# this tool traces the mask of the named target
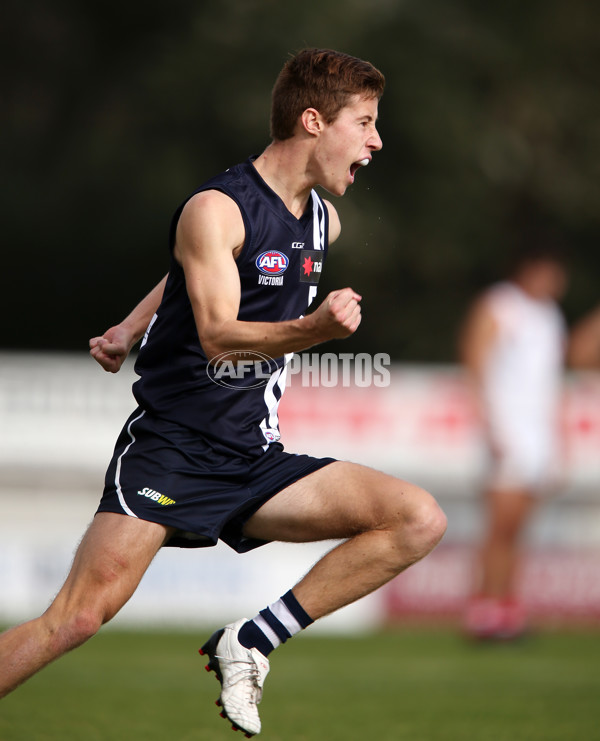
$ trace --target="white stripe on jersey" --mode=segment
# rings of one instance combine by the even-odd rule
[[[324,250],[325,246],[325,217],[323,204],[313,189],[311,193],[313,205],[313,248],[316,250]],[[317,286],[313,285],[309,286],[308,305],[309,307],[317,294]]]
[[[284,365],[272,374],[265,388],[264,399],[268,412],[267,416],[261,421],[260,426],[266,439],[268,440],[266,433],[270,431],[276,437],[262,447],[266,451],[269,444],[276,441],[280,438],[278,414],[278,407],[285,390],[287,377],[288,365],[294,353],[287,353],[285,357]],[[279,398],[275,396],[274,389],[276,385],[281,391]]]
[[[313,246],[315,250],[323,250],[325,245],[325,235],[324,230],[325,218],[323,205],[316,192],[312,189],[311,193],[313,204]]]

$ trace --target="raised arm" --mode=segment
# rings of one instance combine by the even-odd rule
[[[481,386],[485,366],[497,334],[497,323],[485,299],[479,298],[470,309],[462,329],[459,341],[459,350],[461,361],[469,373],[471,378],[477,386]]]
[[[91,338],[89,342],[91,356],[107,371],[114,373],[118,372],[131,349],[143,336],[162,299],[167,277],[166,275],[121,323],[110,328],[101,336]]]
[[[238,207],[228,196],[216,191],[207,191],[196,195],[185,206],[177,228],[175,254],[185,273],[187,290],[193,309],[200,340],[208,359],[227,351],[250,350],[260,351],[272,357],[279,357],[289,352],[296,352],[330,339],[347,337],[356,330],[360,322],[360,296],[349,287],[330,293],[316,311],[302,318],[279,322],[246,322],[238,320],[241,290],[235,259],[240,252],[245,238],[244,224]]]

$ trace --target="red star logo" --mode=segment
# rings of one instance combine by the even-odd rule
[[[311,257],[308,257],[304,259],[304,263],[303,267],[304,273],[307,276],[311,274],[313,266],[313,261]]]

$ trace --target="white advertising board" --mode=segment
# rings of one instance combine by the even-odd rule
[[[433,492],[449,517],[449,529],[441,549],[402,576],[385,590],[325,620],[321,628],[331,630],[369,629],[393,616],[420,609],[435,612],[452,603],[454,611],[464,597],[469,552],[479,533],[478,492],[485,463],[480,431],[463,373],[454,366],[390,366],[388,385],[343,384],[341,372],[335,385],[317,375],[294,375],[282,401],[280,418],[284,442],[287,450],[356,461],[420,483]],[[130,388],[135,378],[131,362],[117,375],[103,373],[87,355],[35,355],[0,353],[0,552],[0,622],[16,622],[44,609],[61,583],[79,538],[96,510],[105,469],[121,425],[135,406]],[[332,543],[304,545],[271,545],[241,557],[223,545],[195,551],[164,549],[153,563],[138,592],[117,619],[117,623],[187,624],[216,624],[241,615],[251,615],[292,586]],[[565,485],[562,494],[543,506],[528,538],[539,572],[559,558],[561,578],[551,584],[552,599],[535,598],[539,609],[555,610],[562,598],[564,606],[582,598],[580,592],[558,587],[587,579],[589,559],[600,553],[600,376],[593,374],[569,375],[564,385]],[[588,600],[588,612],[596,611],[600,597]]]

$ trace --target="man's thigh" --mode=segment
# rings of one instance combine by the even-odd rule
[[[404,518],[409,521],[421,504],[433,500],[427,492],[415,485],[367,467],[352,463],[338,461],[330,464],[293,483],[270,499],[245,523],[244,532],[246,536],[260,539],[294,542],[308,542],[317,540],[347,538],[368,530],[383,529]]]
[[[72,610],[86,606],[101,611],[104,621],[112,618],[131,596],[154,557],[173,530],[158,524],[127,516],[111,513],[98,513],[91,523],[78,548],[69,574],[53,605],[54,609]]]

